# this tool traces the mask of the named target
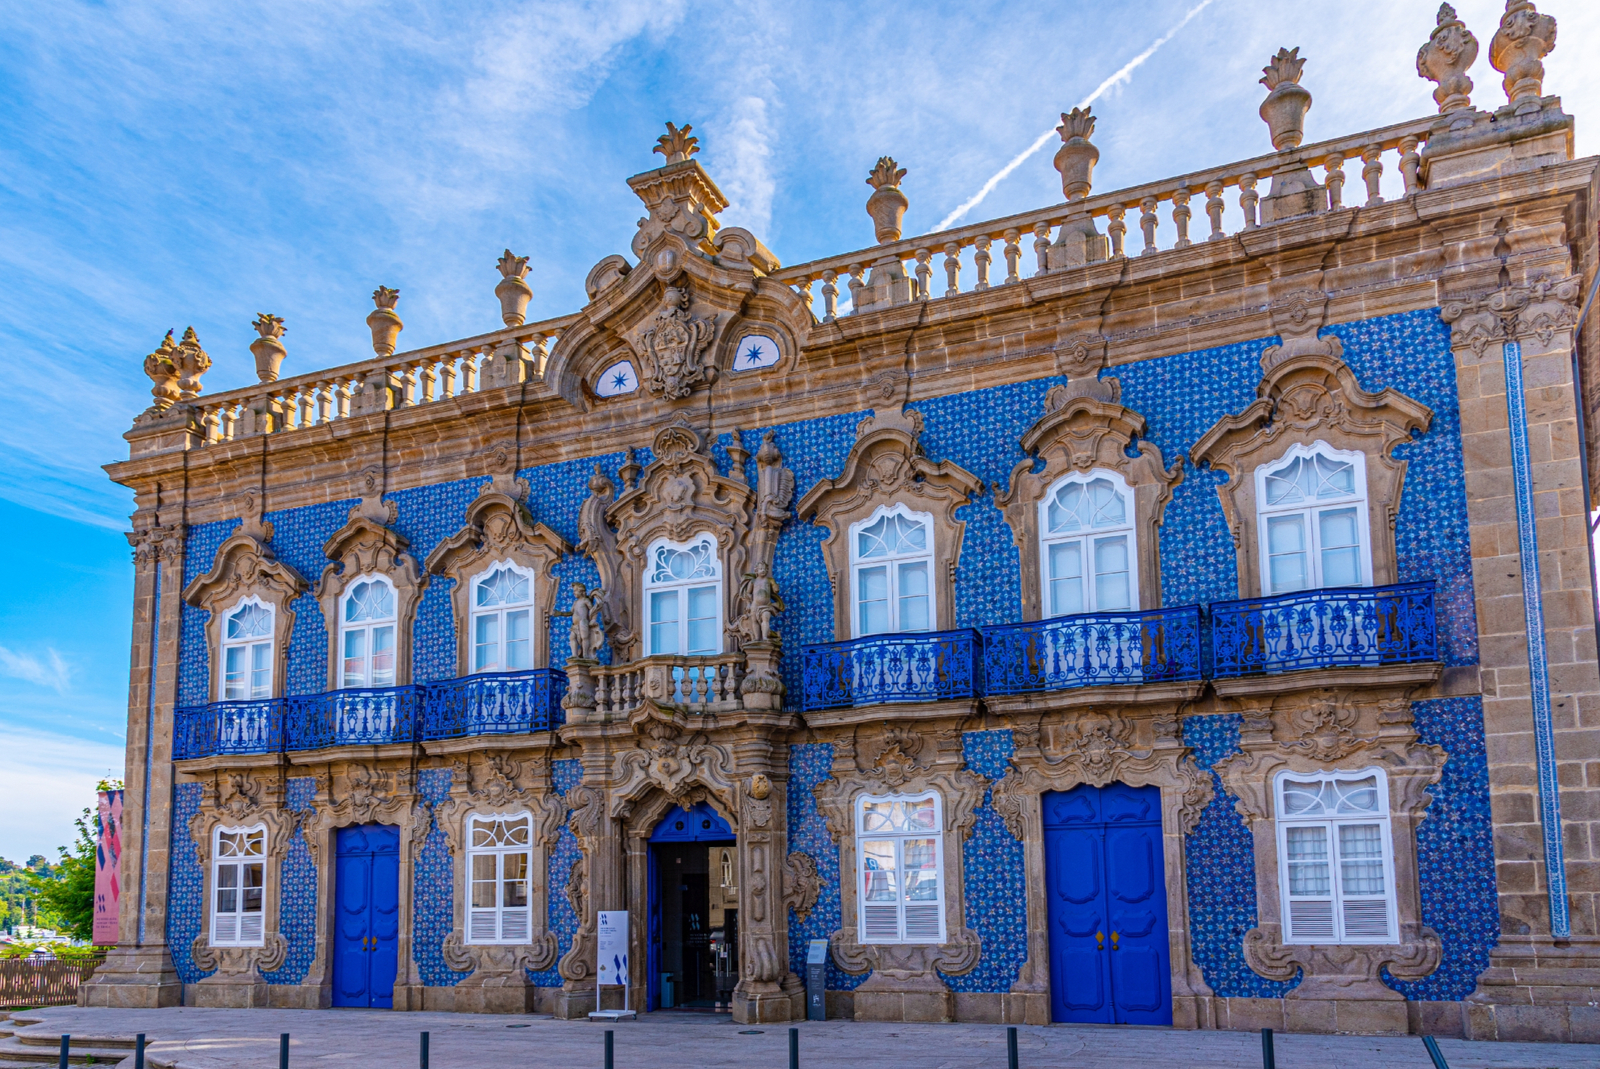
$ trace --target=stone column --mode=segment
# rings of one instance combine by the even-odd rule
[[[742,740],[734,745],[738,767],[762,769],[736,781],[739,810],[739,981],[733,993],[733,1018],[738,1023],[773,1022],[801,1019],[804,1015],[803,982],[789,969],[787,919],[783,880],[787,852],[786,809],[787,762],[785,754],[767,738]]]
[[[92,979],[79,990],[80,1005],[128,1008],[150,1008],[179,1005],[183,991],[165,941],[173,792],[173,714],[177,690],[186,527],[181,524],[162,526],[153,513],[136,519],[130,536],[136,570],[125,779],[125,795],[118,944]]]
[[[1600,940],[1596,934],[1597,866],[1591,845],[1600,831],[1600,791],[1585,774],[1584,755],[1593,755],[1600,718],[1600,666],[1596,666],[1595,605],[1573,363],[1578,280],[1501,287],[1487,296],[1445,303],[1457,366],[1492,810],[1501,935],[1466,1014],[1471,1038],[1598,1040],[1600,1028],[1591,1008],[1600,997]]]
[[[569,950],[556,966],[564,982],[551,1012],[560,1019],[580,1019],[598,1007],[596,983],[597,911],[626,909],[623,868],[625,863],[621,823],[609,816],[608,766],[612,748],[604,726],[590,724],[570,724],[562,733],[563,742],[581,742],[584,779],[567,797],[573,811],[569,822],[582,851],[569,884],[583,888],[577,910],[579,926]],[[620,992],[613,992],[613,996],[620,1002]]]

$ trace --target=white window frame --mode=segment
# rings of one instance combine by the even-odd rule
[[[399,652],[398,591],[388,577],[378,574],[366,574],[355,578],[343,588],[338,604],[339,633],[337,650],[339,690],[351,686],[363,689],[376,689],[398,685]],[[394,612],[386,619],[375,619],[351,623],[347,621],[350,600],[357,585],[376,581],[389,589]],[[393,645],[391,649],[394,665],[390,673],[392,677],[386,682],[376,682],[372,668],[374,631],[385,626],[391,629]],[[365,680],[351,684],[347,678],[346,636],[357,631],[366,631],[364,660],[366,665]]]
[[[1356,586],[1372,586],[1372,553],[1365,457],[1364,452],[1335,449],[1325,441],[1319,440],[1310,445],[1295,444],[1274,462],[1258,466],[1255,472],[1257,519],[1256,528],[1262,596],[1293,593],[1297,591],[1274,590],[1271,573],[1271,554],[1268,528],[1270,520],[1298,514],[1304,518],[1308,575],[1308,585],[1301,590],[1324,589],[1321,535],[1317,515],[1327,511],[1355,507],[1357,517],[1356,531],[1359,542],[1359,580]],[[1353,464],[1355,493],[1338,499],[1316,500],[1275,507],[1268,505],[1267,478],[1297,460],[1321,455],[1331,460]]]
[[[210,893],[211,918],[209,945],[217,947],[259,947],[265,944],[267,833],[265,823],[244,827],[219,826],[213,831]],[[221,856],[224,836],[241,836],[247,846],[251,835],[260,835],[260,852],[234,853],[227,857]],[[252,868],[260,882],[255,887],[259,892],[256,910],[246,909],[245,891],[253,888],[246,882]],[[222,910],[225,892],[232,892],[232,909]],[[231,873],[231,886],[223,887],[224,873]]]
[[[220,623],[220,654],[218,662],[219,679],[217,692],[223,701],[261,700],[273,698],[276,688],[276,608],[255,595],[242,598],[223,614]],[[265,610],[269,622],[267,638],[253,637],[233,639],[228,638],[229,623],[232,617],[250,605]],[[238,651],[247,662],[244,672],[244,684],[240,693],[230,693],[228,663],[230,651]],[[254,664],[257,650],[265,648],[267,679],[265,689],[258,692],[253,676],[258,669]]]
[[[1392,828],[1386,775],[1381,768],[1372,767],[1356,771],[1280,772],[1274,777],[1273,792],[1278,859],[1278,876],[1284,944],[1381,945],[1398,943],[1398,917]],[[1348,784],[1375,777],[1378,810],[1334,815],[1285,816],[1284,790],[1286,781]],[[1380,831],[1384,887],[1383,894],[1346,893],[1341,827],[1377,824]],[[1324,852],[1328,878],[1328,894],[1291,896],[1289,834],[1291,828],[1324,828]],[[1350,904],[1383,903],[1385,931],[1381,936],[1372,931],[1348,935]],[[1315,910],[1314,903],[1327,902],[1327,911]],[[1296,910],[1296,903],[1307,904]]]
[[[703,532],[681,542],[668,539],[657,539],[650,544],[646,554],[643,575],[642,617],[645,630],[645,644],[648,656],[658,655],[652,609],[654,595],[675,592],[675,603],[678,608],[676,650],[663,651],[659,654],[685,657],[716,656],[724,652],[724,578],[718,537],[709,532]],[[678,580],[654,580],[655,560],[658,550],[686,551],[707,542],[710,547],[709,561],[714,575]],[[713,622],[715,642],[710,650],[689,651],[690,627],[688,591],[712,587],[716,615]]]
[[[937,790],[912,794],[859,795],[854,806],[856,861],[855,870],[859,941],[863,944],[941,945],[946,941],[944,847],[942,798]],[[906,840],[931,839],[934,843],[933,873],[937,892],[935,901],[912,903],[918,915],[909,917],[904,891],[904,845]],[[900,832],[866,831],[866,807],[872,803],[918,802],[933,801],[934,820],[932,829]],[[867,901],[867,874],[870,870],[866,843],[892,841],[895,849],[897,898],[895,904],[891,936],[884,904]],[[936,920],[936,931],[930,922]]]
[[[526,671],[534,668],[534,621],[536,576],[533,571],[510,560],[503,560],[489,565],[472,578],[469,591],[468,655],[471,674]],[[491,577],[502,570],[510,570],[527,581],[527,596],[523,601],[479,609],[477,600],[480,586]],[[527,627],[527,663],[518,668],[504,663],[510,613],[526,613]],[[488,666],[480,666],[478,633],[480,619],[496,618],[496,660]]]
[[[869,516],[850,525],[847,532],[850,561],[850,607],[849,618],[852,637],[860,638],[868,635],[862,626],[859,576],[863,570],[883,566],[888,574],[889,628],[869,634],[931,633],[938,630],[937,582],[935,572],[935,545],[936,531],[933,514],[915,511],[903,504],[880,506]],[[921,525],[926,531],[926,550],[919,553],[892,553],[886,556],[863,559],[860,555],[858,534],[888,515],[896,515]],[[925,561],[927,578],[928,628],[915,631],[904,630],[902,626],[900,581],[901,565]]]
[[[465,941],[466,945],[527,945],[532,943],[532,848],[533,822],[531,812],[521,811],[506,814],[474,813],[465,816],[464,835],[466,862],[464,867]],[[520,820],[527,836],[525,842],[490,846],[477,846],[474,835],[475,825],[486,824],[492,829],[497,822],[503,822],[509,827]],[[477,880],[477,861],[481,858],[489,860],[494,867],[493,886],[494,906],[484,907],[475,905],[474,891]],[[523,906],[507,905],[505,899],[507,861],[518,857],[522,858]]]
[[[1124,477],[1116,471],[1096,468],[1087,472],[1073,472],[1063,476],[1050,486],[1038,505],[1040,602],[1044,618],[1056,618],[1073,614],[1056,611],[1052,594],[1051,549],[1053,545],[1075,542],[1082,544],[1083,577],[1083,613],[1114,612],[1138,612],[1141,604],[1139,586],[1139,546],[1137,534],[1136,496]],[[1116,526],[1098,528],[1090,527],[1074,532],[1050,533],[1049,507],[1062,488],[1074,484],[1086,486],[1100,479],[1108,480],[1122,501],[1124,508],[1124,521]],[[1129,599],[1127,607],[1101,607],[1099,603],[1094,551],[1099,540],[1125,535],[1128,547],[1127,567]]]

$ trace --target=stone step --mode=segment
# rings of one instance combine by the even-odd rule
[[[37,1066],[57,1063],[59,1056],[59,1037],[53,1047],[40,1044],[32,1045],[17,1043],[15,1037],[0,1041],[0,1066],[15,1065]],[[68,1062],[75,1065],[95,1064],[109,1066],[114,1066],[129,1057],[127,1048],[81,1045],[75,1041],[70,1044]]]
[[[81,1045],[98,1048],[120,1048],[130,1050],[136,1046],[136,1039],[128,1036],[98,1035],[90,1033],[82,1034],[73,1033],[70,1042],[72,1048]],[[30,1046],[48,1046],[55,1050],[59,1048],[60,1034],[31,1029],[25,1029],[16,1033],[15,1039],[21,1043]]]

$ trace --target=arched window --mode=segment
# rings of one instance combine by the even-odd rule
[[[1282,773],[1277,778],[1277,830],[1286,943],[1349,944],[1380,944],[1396,942],[1393,855],[1385,775],[1380,769],[1369,769],[1356,772]]]
[[[1371,584],[1371,559],[1366,500],[1365,456],[1359,452],[1336,450],[1322,441],[1310,446],[1294,445],[1278,463],[1257,468],[1258,534],[1261,547],[1263,593],[1274,594],[1329,587],[1364,586]]]
[[[396,598],[394,588],[382,577],[374,577],[354,582],[342,599],[340,634],[340,688],[393,686],[395,681]]]
[[[1039,504],[1044,615],[1050,617],[1099,612],[1132,611],[1139,607],[1134,495],[1121,475],[1110,471],[1066,475],[1048,492]]]
[[[533,580],[530,574],[510,564],[498,564],[473,580],[472,618],[472,672],[505,672],[526,670],[532,667],[531,627]]]
[[[663,540],[652,544],[647,559],[645,582],[646,613],[649,622],[648,655],[673,654],[708,657],[722,652],[722,579],[717,540],[707,533],[682,544]]]
[[[264,887],[266,830],[264,825],[242,829],[218,828],[215,833],[213,856],[213,907],[210,944],[214,946],[260,946],[264,944]]]
[[[469,816],[468,821],[468,918],[466,943],[471,944],[526,944],[531,940],[530,886],[531,816],[524,814],[501,816]]]
[[[860,942],[865,943],[943,944],[944,940],[943,868],[940,799],[937,791],[919,795],[861,796],[857,801],[858,874],[860,891]]]
[[[225,617],[223,628],[222,655],[222,700],[240,700],[271,698],[273,688],[273,655],[274,609],[254,597],[243,601]]]
[[[929,631],[935,618],[931,577],[933,557],[932,516],[899,506],[878,508],[868,520],[850,526],[852,603],[854,607],[855,637],[884,633]]]

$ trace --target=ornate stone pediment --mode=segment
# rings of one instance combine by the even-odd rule
[[[549,664],[549,618],[555,602],[556,584],[551,574],[553,566],[572,549],[565,539],[544,524],[534,521],[525,504],[529,490],[527,482],[508,474],[494,475],[468,507],[463,528],[457,534],[439,544],[425,561],[426,572],[455,580],[451,593],[458,652],[458,671],[463,675],[469,671],[468,624],[471,614],[471,579],[499,564],[512,563],[533,572],[534,627],[533,664],[538,668]]]
[[[1257,512],[1255,470],[1282,458],[1292,446],[1324,441],[1335,449],[1366,454],[1366,493],[1372,539],[1373,585],[1396,583],[1394,529],[1407,462],[1392,457],[1395,448],[1431,426],[1432,410],[1391,387],[1374,394],[1361,389],[1349,367],[1335,353],[1308,351],[1279,358],[1263,356],[1265,371],[1257,392],[1259,398],[1242,412],[1223,417],[1197,442],[1190,459],[1225,473],[1229,480],[1218,490],[1234,539],[1241,597],[1255,597],[1260,591],[1259,546],[1253,532]]]
[[[612,779],[616,785],[610,791],[610,815],[616,819],[627,819],[635,803],[654,790],[661,791],[680,805],[692,805],[691,792],[699,788],[711,793],[722,810],[731,814],[737,812],[737,787],[732,758],[727,748],[710,741],[704,734],[686,734],[659,720],[650,720],[641,727],[641,748],[622,751],[614,759]]]
[[[394,584],[396,596],[396,682],[402,684],[410,682],[413,620],[427,578],[409,549],[409,540],[392,528],[399,512],[396,505],[381,498],[381,479],[376,471],[367,471],[365,485],[366,495],[350,510],[346,524],[333,534],[323,547],[331,563],[324,569],[315,590],[324,615],[328,635],[335,636],[339,633],[339,602],[349,585],[364,577],[382,574]],[[328,689],[337,688],[339,651],[337,641],[328,642]]]
[[[850,524],[869,518],[878,507],[899,504],[933,516],[935,600],[938,630],[954,627],[954,574],[965,526],[954,513],[983,489],[983,482],[952,461],[931,462],[921,447],[922,417],[916,410],[897,405],[878,410],[858,424],[856,441],[838,478],[820,480],[802,497],[796,515],[830,531],[822,546],[835,597],[835,638],[842,639],[853,636],[848,584]]]
[[[1051,387],[1045,395],[1043,416],[1025,433],[1020,443],[1031,458],[1016,464],[1007,487],[994,486],[995,499],[1010,527],[1021,558],[1024,619],[1042,618],[1039,505],[1059,478],[1070,473],[1113,472],[1121,476],[1134,494],[1140,608],[1160,608],[1159,528],[1175,487],[1182,480],[1184,459],[1180,454],[1167,469],[1158,445],[1140,438],[1147,426],[1143,416],[1120,404],[1120,382],[1116,379],[1086,377]],[[1033,470],[1041,460],[1044,468]]]

